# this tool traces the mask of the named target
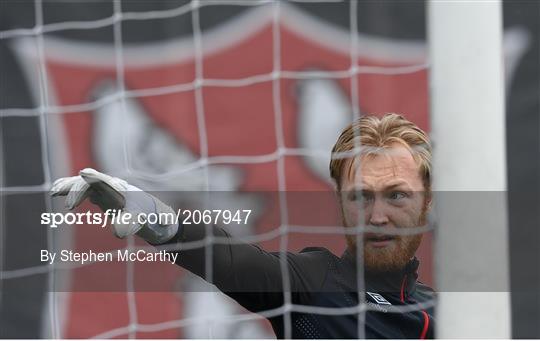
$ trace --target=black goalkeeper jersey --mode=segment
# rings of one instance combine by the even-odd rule
[[[434,294],[431,289],[417,281],[418,260],[414,259],[402,271],[390,273],[364,273],[365,314],[359,316],[357,307],[359,301],[357,275],[355,258],[347,250],[340,258],[324,248],[307,248],[298,253],[288,253],[282,258],[279,253],[266,252],[257,246],[241,242],[219,227],[212,227],[213,235],[226,241],[214,242],[211,249],[212,257],[212,278],[206,278],[205,259],[206,252],[205,247],[192,248],[179,246],[177,264],[197,275],[206,279],[249,311],[257,313],[264,312],[278,338],[292,337],[305,339],[314,338],[330,339],[334,338],[351,339],[359,337],[359,322],[366,338],[389,338],[393,339],[414,338],[434,338],[433,308],[420,309],[416,304],[423,302],[427,307]],[[168,244],[197,242],[205,238],[205,226],[184,225]],[[289,301],[292,305],[290,320],[282,313],[287,301],[284,292],[290,293]],[[286,331],[286,322],[290,322],[290,330]]]

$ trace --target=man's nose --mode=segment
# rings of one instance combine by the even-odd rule
[[[375,199],[372,203],[371,207],[368,210],[366,219],[368,224],[376,226],[381,226],[386,225],[389,221],[386,211],[386,206],[383,201],[379,199]]]

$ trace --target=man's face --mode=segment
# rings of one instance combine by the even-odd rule
[[[426,213],[429,205],[429,200],[424,191],[424,187],[417,163],[407,148],[399,144],[394,144],[389,148],[375,154],[367,155],[356,158],[349,174],[345,171],[342,179],[340,197],[344,226],[349,227],[358,226],[360,214],[365,216],[364,221],[365,225],[375,228],[382,227],[401,228],[422,226],[425,222]],[[422,234],[402,235],[393,235],[373,233],[369,232],[360,237],[364,242],[363,247],[364,261],[366,269],[376,271],[397,270],[403,268],[414,255],[422,239]],[[347,241],[350,248],[356,250],[356,235],[347,235]]]

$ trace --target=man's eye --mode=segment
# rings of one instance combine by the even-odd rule
[[[357,201],[361,199],[366,202],[372,200],[373,198],[373,194],[369,192],[365,191],[350,191],[348,197],[349,201]]]
[[[407,194],[404,192],[399,191],[395,191],[390,194],[390,199],[395,200],[399,200],[403,199],[407,197]]]
[[[369,202],[374,200],[374,194],[372,192],[368,192],[364,191],[363,193],[362,191],[362,197],[365,202]]]

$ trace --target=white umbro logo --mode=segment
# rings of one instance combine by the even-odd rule
[[[377,293],[367,292],[366,293],[374,299],[376,303],[383,305],[390,305],[392,304],[381,295]]]

